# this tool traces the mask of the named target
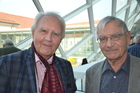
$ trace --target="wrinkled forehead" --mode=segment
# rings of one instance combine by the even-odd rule
[[[108,23],[109,24],[110,24],[111,27],[117,27],[122,28],[123,31],[123,28],[119,23],[117,20],[113,20],[109,21],[104,21],[98,24],[97,27],[97,31],[96,29],[97,33],[100,31],[104,30],[104,29]]]
[[[119,24],[117,20],[112,20],[110,21],[104,21],[98,24],[97,28],[97,32],[100,31],[102,31],[105,27],[106,25],[110,23],[115,24],[113,25],[119,27]]]

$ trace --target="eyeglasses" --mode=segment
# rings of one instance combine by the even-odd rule
[[[106,43],[108,40],[108,38],[112,39],[110,40],[116,41],[120,39],[120,37],[126,34],[126,31],[125,33],[121,34],[123,33],[116,33],[110,36],[110,37],[101,36],[97,38],[97,41],[100,43]]]

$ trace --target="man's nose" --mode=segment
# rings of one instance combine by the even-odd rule
[[[106,46],[110,47],[113,46],[114,42],[112,39],[113,38],[108,37],[110,38],[107,39]]]
[[[47,33],[46,37],[45,35],[45,40],[50,41],[52,41],[52,34],[51,33]]]

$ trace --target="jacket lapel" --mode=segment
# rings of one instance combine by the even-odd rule
[[[102,70],[102,69],[104,62],[100,62],[100,63],[96,65],[99,65],[95,67],[98,67],[97,71],[93,72],[95,73],[92,77],[91,75],[91,79],[94,81],[91,82],[91,86],[93,83],[93,86],[91,88],[92,91],[90,92],[97,93],[99,93],[100,89],[101,78]],[[95,79],[92,79],[93,78]],[[94,91],[95,92],[93,92],[93,91]]]
[[[65,64],[59,60],[59,57],[58,59],[55,55],[54,58],[55,56],[55,61],[56,65],[55,63],[56,66],[55,66],[59,74],[59,78],[60,78],[62,82],[61,82],[64,86],[65,87],[66,78],[65,77],[67,76],[64,75],[65,71],[64,69],[67,68],[63,65]],[[62,69],[63,67],[63,71]]]
[[[140,90],[139,86],[140,88],[140,73],[139,69],[140,71],[139,67],[140,69],[140,64],[139,60],[134,59],[134,57],[130,56],[130,68],[129,81],[128,89],[128,93],[138,93]]]
[[[30,93],[37,93],[36,82],[35,69],[35,65],[36,67],[34,57],[34,53],[32,49],[33,48],[30,48],[28,53],[27,54],[25,62],[26,62],[27,70],[28,75],[30,83],[31,89],[32,92]]]

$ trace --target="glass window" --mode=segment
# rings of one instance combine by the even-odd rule
[[[66,34],[64,39],[62,40],[61,45],[63,48],[65,52],[69,50],[70,49],[85,37],[90,33],[89,22],[88,18],[87,11],[85,11],[79,14],[73,18],[66,22]]]
[[[130,8],[129,17],[134,13],[134,9],[136,8],[137,2],[138,1],[133,1]]]
[[[93,6],[94,18],[95,20],[99,20],[106,16],[112,15],[111,14],[111,10],[112,0],[102,0],[100,1],[94,5]]]
[[[128,0],[115,0],[117,1],[116,10],[117,12],[119,10],[126,5]]]
[[[63,16],[74,10],[79,7],[86,3],[86,0],[39,0],[45,12],[46,11],[57,11],[58,12]]]
[[[89,41],[82,46],[80,46],[82,47],[78,49],[72,56],[79,57],[84,57],[82,58],[87,57],[93,52],[93,48],[92,39],[89,40]]]
[[[124,21],[125,21],[125,16],[126,10],[124,11],[119,15],[117,17]]]

